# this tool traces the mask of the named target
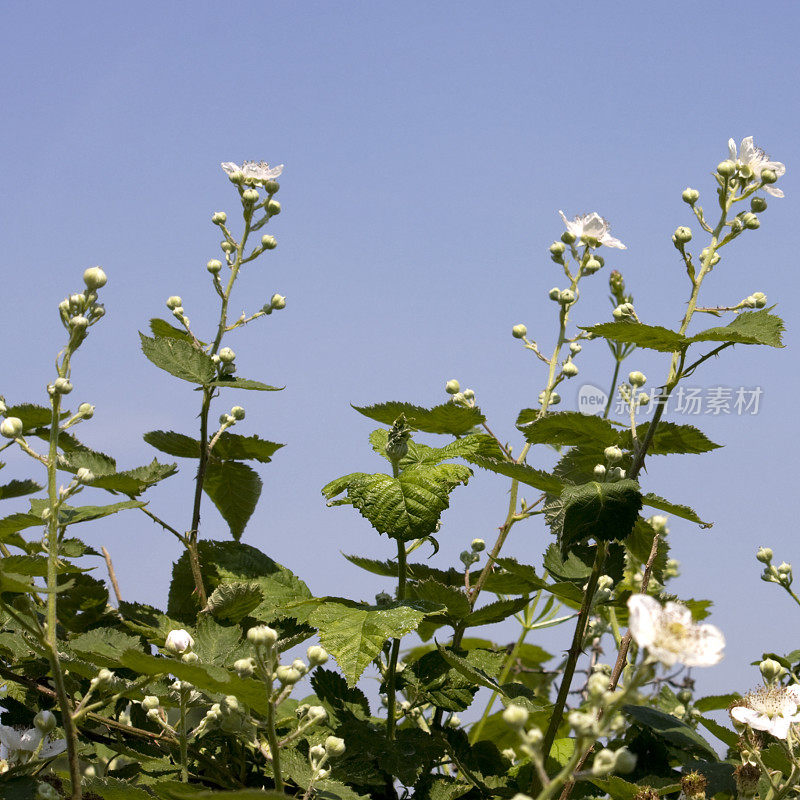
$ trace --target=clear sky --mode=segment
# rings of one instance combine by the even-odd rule
[[[545,249],[564,229],[556,213],[602,212],[628,250],[606,252],[606,268],[589,281],[574,318],[587,324],[608,318],[607,271],[621,269],[644,322],[676,326],[688,295],[686,278],[669,238],[676,226],[693,222],[679,195],[690,184],[712,199],[711,169],[727,155],[726,140],[750,135],[787,169],[784,200],[771,200],[760,230],[736,241],[706,284],[705,304],[734,304],[754,291],[764,291],[787,321],[786,350],[736,348],[695,374],[695,387],[762,387],[759,414],[682,417],[727,446],[711,455],[653,458],[642,481],[647,489],[691,506],[716,524],[707,532],[679,519],[671,523],[671,544],[683,568],[676,592],[714,600],[712,619],[728,636],[728,656],[717,669],[695,672],[700,686],[710,692],[748,689],[760,676],[750,664],[766,650],[792,648],[798,610],[779,588],[760,582],[756,547],[771,544],[778,562],[798,560],[796,488],[798,279],[794,239],[799,198],[798,6],[795,2],[729,2],[486,3],[462,2],[5,3],[3,7],[0,146],[3,322],[0,391],[10,401],[47,402],[43,389],[64,336],[55,306],[79,287],[83,268],[100,263],[110,276],[103,297],[109,313],[76,358],[73,398],[97,405],[96,417],[79,431],[87,444],[114,454],[125,469],[156,456],[140,434],[158,428],[194,433],[197,395],[143,359],[136,334],[177,293],[201,335],[213,322],[215,302],[204,264],[219,253],[211,212],[236,212],[238,201],[218,163],[254,159],[286,164],[280,196],[284,212],[270,226],[280,246],[244,273],[232,307],[254,311],[276,291],[287,296],[287,309],[232,337],[241,374],[288,388],[283,393],[241,393],[248,417],[236,431],[288,443],[262,471],[265,492],[244,538],[302,575],[315,593],[370,598],[387,583],[365,575],[340,557],[340,550],[389,558],[394,548],[350,509],[327,509],[318,490],[335,476],[384,468],[365,440],[373,425],[348,406],[400,399],[429,406],[445,400],[444,382],[454,377],[473,389],[495,432],[521,446],[513,425],[518,409],[534,405],[545,376],[540,364],[509,335],[519,321],[549,350],[555,334],[555,309],[546,292],[561,280]],[[110,548],[126,598],[163,605],[176,544],[140,514],[130,513],[83,529],[89,542]],[[479,473],[446,512],[437,565],[448,567],[473,537],[492,538],[505,513],[507,480]],[[190,525],[191,468],[149,494],[155,510],[182,530]],[[563,408],[576,408],[578,387],[588,382],[607,387],[612,363],[599,341],[581,354],[581,374],[565,387]],[[539,521],[516,526],[508,552],[536,564],[551,537]],[[641,351],[626,363],[659,383],[667,376],[668,356]],[[203,534],[224,539],[223,521],[207,503]],[[2,477],[35,474],[33,467],[15,460]],[[566,629],[546,646],[568,646]],[[553,457],[538,452],[532,462],[546,467]]]

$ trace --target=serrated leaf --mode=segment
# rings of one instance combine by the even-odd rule
[[[98,623],[108,611],[108,591],[104,583],[85,574],[79,574],[70,578],[69,587],[59,593],[58,598],[58,620],[69,632],[84,632]],[[64,588],[59,580],[59,589]]]
[[[677,332],[660,326],[653,326],[635,322],[625,321],[615,321],[587,327],[579,326],[584,330],[597,336],[611,341],[632,344],[642,348],[651,349],[661,352],[674,352],[679,351],[687,347],[691,340]]]
[[[74,507],[64,505],[60,506],[58,517],[59,525],[69,525],[99,519],[121,511],[145,506],[146,502],[130,500],[102,506],[95,506],[91,505]],[[41,514],[49,505],[49,501],[45,499],[32,499],[30,502],[32,515],[37,515],[41,523]]]
[[[329,498],[342,491],[347,491],[347,499],[373,526],[378,532],[403,541],[407,541],[427,536],[434,533],[441,515],[449,506],[449,493],[460,484],[466,484],[472,473],[467,467],[454,464],[441,464],[402,472],[397,478],[381,473],[371,475],[356,473],[347,477],[348,483],[341,480],[327,485],[323,491]]]
[[[23,432],[26,433],[34,429],[45,426],[49,426],[52,418],[52,411],[50,407],[27,403],[23,403],[7,407],[4,416],[19,418],[23,424]],[[69,412],[62,412],[59,419],[63,419],[68,416]]]
[[[109,777],[90,777],[83,780],[83,784],[86,790],[95,794],[105,800],[153,800],[152,795],[143,789],[137,787],[126,781]]]
[[[43,521],[40,515],[19,512],[0,519],[0,540],[5,541],[7,537],[12,535],[21,530],[38,525],[44,525]]]
[[[711,746],[691,727],[674,716],[647,706],[624,705],[623,710],[636,721],[673,745],[683,750],[700,755],[704,758],[709,758],[713,761],[718,761],[718,756]]]
[[[238,622],[256,608],[264,599],[263,592],[258,584],[251,582],[243,583],[233,582],[219,585],[212,593],[208,600],[206,608],[215,618],[229,620],[233,622]]]
[[[652,526],[640,517],[637,521],[632,532],[625,541],[625,545],[633,557],[642,565],[648,561],[652,549],[652,545],[656,532]],[[652,573],[656,580],[662,581],[664,571],[668,558],[669,546],[664,537],[660,537],[657,545],[656,556],[652,564]]]
[[[442,657],[454,668],[475,684],[485,687],[497,692],[502,696],[505,696],[505,692],[501,686],[490,676],[482,669],[472,664],[463,656],[454,652],[452,649],[439,644],[437,648]]]
[[[722,446],[711,441],[702,431],[691,425],[678,424],[661,420],[658,425],[647,451],[647,455],[686,454],[699,454],[709,452]],[[632,438],[630,430],[624,430],[619,438],[619,446],[625,450],[632,450]],[[650,423],[646,422],[637,426],[637,438],[641,443],[646,438]]]
[[[589,777],[590,782],[598,787],[603,793],[608,794],[611,800],[632,800],[641,791],[641,787],[636,784],[627,781],[620,776],[612,775],[606,778],[594,777]]]
[[[359,719],[370,719],[370,707],[366,697],[360,689],[349,687],[343,677],[336,672],[318,667],[313,673],[311,679],[311,685],[318,698],[332,708],[340,719],[345,714],[351,715]]]
[[[203,488],[229,526],[232,537],[237,541],[241,538],[247,523],[256,507],[262,488],[262,481],[256,472],[246,464],[234,461],[224,461],[219,463],[208,462]]]
[[[22,480],[12,480],[7,484],[0,486],[0,500],[16,498],[42,490],[44,488],[33,480],[27,479]]]
[[[155,458],[150,464],[124,471],[102,476],[90,482],[89,485],[112,492],[117,492],[130,495],[137,495],[164,479],[173,475],[178,471],[176,464],[160,464]]]
[[[321,643],[335,658],[349,685],[354,686],[366,667],[380,652],[387,640],[401,637],[415,629],[423,618],[434,609],[430,605],[412,601],[379,606],[370,606],[342,598],[323,597],[300,601],[286,605],[287,614],[318,629]]]
[[[462,711],[470,706],[479,687],[473,685],[469,679],[451,665],[436,649],[427,653],[403,670],[400,677],[400,686],[405,689],[407,695],[410,688],[417,702],[428,702],[439,708],[449,711]]]
[[[632,530],[642,505],[642,497],[638,484],[634,480],[624,479],[615,483],[599,483],[595,481],[578,486],[567,486],[561,495],[564,510],[563,527],[559,542],[562,553],[566,554],[576,544],[580,544],[593,537],[596,541],[624,540]]]
[[[530,444],[542,443],[558,446],[567,446],[588,445],[603,448],[618,443],[620,432],[607,420],[599,416],[583,414],[575,411],[567,411],[550,413],[540,418],[538,409],[526,409],[520,412],[516,424]]]
[[[500,622],[506,619],[519,611],[523,608],[528,605],[529,599],[526,597],[522,597],[511,600],[508,599],[496,601],[481,608],[469,615],[462,623],[468,627],[473,627]]]
[[[116,472],[116,461],[112,457],[79,444],[76,440],[71,441],[63,435],[59,437],[59,443],[63,448],[65,452],[58,455],[58,467],[75,474],[79,468],[89,469],[95,476],[105,476]]]
[[[284,445],[262,439],[256,435],[246,436],[230,433],[226,431],[219,438],[212,451],[212,456],[222,460],[255,460],[261,463],[269,463],[273,454]]]
[[[741,695],[735,692],[722,695],[710,695],[694,700],[692,704],[699,712],[704,713],[710,711],[722,710],[726,709],[735,701],[741,699]]]
[[[186,330],[175,327],[165,320],[158,318],[151,318],[149,325],[151,331],[156,338],[171,338],[183,340],[191,343],[191,336]]]
[[[216,368],[210,356],[198,349],[190,341],[168,337],[161,337],[151,338],[140,333],[141,347],[146,357],[158,367],[183,380],[202,385],[209,385],[214,382],[216,375]]]
[[[442,404],[429,409],[407,403],[394,401],[365,407],[352,406],[355,410],[371,419],[390,426],[402,413],[410,426],[426,433],[445,434],[460,436],[468,433],[476,426],[482,424],[486,418],[477,407],[469,408],[451,403]]]
[[[231,376],[232,377],[221,378],[211,381],[206,385],[213,387],[220,388],[229,388],[246,390],[267,391],[281,391],[286,387],[277,387],[258,381]]]
[[[188,436],[171,431],[164,431],[158,430],[145,433],[143,436],[144,441],[162,452],[175,457],[195,458],[199,458],[200,450],[200,446],[199,441]]]
[[[69,649],[80,657],[98,666],[114,669],[121,665],[120,658],[121,653],[128,649],[140,649],[140,643],[139,638],[109,627],[93,629],[69,639]]]
[[[456,621],[463,619],[469,616],[471,612],[470,604],[464,591],[455,587],[446,585],[433,579],[426,579],[413,583],[409,588],[409,597],[430,602],[435,605],[444,606],[444,610],[440,614],[448,618],[448,622],[452,624]]]
[[[677,504],[671,502],[652,493],[647,493],[642,496],[642,504],[647,506],[698,524],[703,528],[709,528],[713,526],[713,522],[706,522],[701,519],[693,509],[685,505]]]
[[[784,324],[782,319],[776,315],[770,314],[768,308],[755,311],[747,311],[739,313],[729,325],[722,327],[716,327],[708,329],[690,337],[689,342],[732,342],[738,344],[759,344],[779,348],[784,347],[782,340],[782,334],[784,330]]]
[[[251,653],[251,647],[242,641],[242,628],[237,625],[222,625],[206,614],[200,616],[194,631],[195,644],[194,649],[203,664],[213,664],[218,666],[231,665],[239,658]]]
[[[467,460],[471,463],[484,469],[506,476],[544,492],[558,494],[563,490],[564,484],[559,478],[527,465],[476,456],[470,456]]]

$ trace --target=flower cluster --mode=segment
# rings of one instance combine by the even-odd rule
[[[783,163],[771,160],[768,154],[762,149],[756,146],[753,137],[749,136],[743,139],[737,153],[735,141],[731,138],[728,143],[730,158],[736,165],[740,172],[749,171],[757,181],[762,181],[762,171],[769,170],[775,174],[772,180],[785,174],[786,169]],[[764,185],[764,191],[776,197],[784,197],[783,191],[771,185]]]

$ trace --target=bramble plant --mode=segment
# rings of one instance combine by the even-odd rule
[[[94,416],[89,401],[68,410],[78,350],[105,314],[99,299],[108,278],[99,266],[83,272],[84,289],[58,304],[65,335],[43,406],[0,399],[2,449],[32,459],[44,480],[13,480],[0,487],[0,500],[33,495],[29,509],[0,517],[0,677],[4,683],[0,736],[0,797],[14,799],[182,800],[220,795],[245,800],[280,794],[310,800],[512,798],[610,797],[619,800],[744,796],[775,800],[796,795],[800,784],[800,651],[762,655],[763,688],[744,694],[695,698],[689,667],[711,667],[723,657],[724,634],[709,621],[706,601],[680,602],[667,588],[679,568],[669,551],[669,516],[708,526],[695,510],[658,495],[641,479],[647,456],[707,452],[719,447],[695,427],[662,420],[670,395],[710,358],[738,345],[781,347],[782,322],[759,291],[734,304],[700,306],[700,291],[730,243],[755,231],[785,169],[746,138],[716,167],[713,211],[699,206],[700,192],[689,187],[681,194],[704,241],[685,225],[671,236],[689,279],[688,303],[676,331],[642,321],[620,272],[610,271],[611,316],[598,324],[574,324],[584,282],[605,268],[603,253],[626,247],[597,213],[563,219],[566,230],[548,249],[563,282],[549,291],[557,322],[554,341],[545,349],[518,323],[511,333],[542,365],[541,392],[515,421],[524,441],[518,451],[495,436],[473,390],[447,379],[447,400],[431,408],[396,401],[356,409],[379,424],[368,444],[386,462],[383,471],[347,473],[321,489],[329,506],[351,506],[391,542],[386,561],[346,555],[349,563],[388,580],[373,605],[341,597],[316,597],[300,577],[241,539],[261,493],[261,479],[249,462],[268,463],[283,444],[231,430],[247,418],[229,390],[270,391],[276,387],[239,376],[229,334],[286,306],[280,294],[249,315],[229,317],[229,302],[246,265],[278,246],[262,229],[280,213],[278,167],[252,162],[221,164],[240,200],[241,221],[216,211],[210,219],[220,232],[220,255],[206,264],[220,314],[207,331],[191,321],[178,295],[165,300],[174,321],[153,318],[140,346],[151,363],[199,390],[199,429],[193,434],[159,430],[144,433],[145,441],[168,457],[187,460],[197,477],[184,522],[166,520],[141,496],[179,469],[160,461],[121,471],[112,457],[83,446],[74,433]],[[77,538],[73,526],[124,511],[146,515],[185,548],[174,567],[165,610],[121,599],[108,553],[103,549],[116,607],[104,582],[90,575],[77,559],[102,556]],[[494,542],[475,537],[455,565],[432,566],[413,554],[445,533],[442,516],[478,467],[510,480],[508,511]],[[614,362],[608,402],[598,416],[558,409],[559,391],[603,339]],[[540,516],[554,538],[541,558],[525,564],[502,554],[514,526]],[[635,366],[620,384],[621,366],[642,348],[665,354],[664,382],[654,384]],[[762,579],[780,585],[797,602],[790,564],[772,565],[773,551],[761,547]],[[537,630],[565,626],[571,644],[560,662],[533,642]],[[202,512],[206,496],[229,526],[230,539],[203,539]],[[473,632],[514,617],[520,625],[515,642],[495,644]],[[384,709],[374,708],[356,684],[370,665],[377,670]],[[108,504],[78,505],[77,496],[87,488],[117,496]],[[726,324],[689,332],[698,314],[727,318]],[[616,396],[628,410],[625,425],[608,418]],[[560,457],[551,469],[537,456],[554,448]],[[707,716],[727,708],[732,728]],[[520,498],[521,485],[536,490],[535,501]],[[639,410],[654,404],[653,418],[643,423]],[[303,644],[305,658],[289,654]]]

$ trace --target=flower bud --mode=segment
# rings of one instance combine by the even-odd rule
[[[177,655],[182,654],[193,647],[194,641],[191,635],[185,629],[173,629],[168,634],[163,648]]]
[[[225,240],[220,243],[220,247],[223,252],[227,254],[231,254],[235,251],[236,247],[233,242],[227,241],[229,240]]]
[[[73,387],[72,383],[66,378],[60,377],[55,380],[53,385],[56,393],[63,394],[68,394],[72,391]]]
[[[560,238],[562,242],[568,245],[573,244],[576,240],[576,235],[568,231],[565,231]]]
[[[502,716],[506,724],[515,729],[522,729],[528,721],[529,713],[524,707],[515,704],[511,704],[503,711]]]
[[[623,456],[622,450],[618,447],[613,445],[608,447],[604,451],[604,455],[608,463],[613,465],[621,460]]]
[[[62,796],[58,790],[51,784],[47,782],[39,782],[36,787],[35,800],[61,800]],[[90,777],[84,769],[84,777]]]
[[[180,318],[184,317],[184,309],[181,305],[177,305],[172,311],[174,317],[181,319]]]
[[[773,557],[773,552],[771,548],[760,547],[757,552],[756,556],[757,560],[765,564],[769,564]]]
[[[196,653],[192,652],[185,652],[181,657],[182,662],[190,665],[195,664],[199,662],[199,657]]]
[[[746,212],[741,215],[742,222],[745,228],[752,230],[758,229],[760,226],[760,221],[754,213],[750,212]]]
[[[107,277],[104,271],[99,267],[93,267],[85,270],[83,274],[83,279],[86,286],[89,290],[95,290],[104,286],[107,282]]]
[[[474,400],[475,396],[475,394],[474,390],[468,388],[463,391],[463,396],[465,400],[470,401]]]
[[[523,324],[518,324],[512,327],[512,337],[519,339],[523,339],[527,334],[527,327]]]
[[[759,213],[765,211],[767,207],[767,201],[762,197],[753,197],[750,202],[751,210],[755,213]]]
[[[557,241],[550,245],[549,250],[550,254],[558,259],[562,256],[566,249],[564,243],[559,241]]]
[[[633,371],[629,373],[628,380],[631,385],[637,388],[643,386],[646,382],[646,376],[642,372],[638,371]]]
[[[734,770],[734,777],[738,796],[744,800],[748,800],[756,795],[761,777],[761,769],[757,764],[747,761],[739,765]]]
[[[591,771],[593,775],[600,777],[607,775],[614,770],[616,763],[616,757],[614,752],[605,748],[599,751],[595,756],[592,764]]]
[[[276,670],[276,677],[281,684],[286,685],[292,685],[296,683],[301,679],[302,675],[299,670],[292,666],[280,665]]]
[[[765,184],[774,184],[777,180],[777,174],[773,170],[767,169],[763,169],[761,172],[761,182]]]
[[[271,308],[278,310],[285,308],[286,302],[286,298],[281,295],[276,293],[272,297],[270,303]]]
[[[317,762],[326,755],[326,751],[324,745],[313,745],[309,750],[309,757],[312,763]]]
[[[232,363],[235,358],[235,352],[231,348],[227,347],[223,347],[219,352],[219,357],[222,363]]]
[[[227,214],[221,211],[219,212],[215,212],[212,216],[212,223],[218,225],[222,225],[226,223],[227,219]]]
[[[106,668],[100,668],[96,677],[91,680],[91,685],[99,687],[106,687],[113,683],[115,679],[114,673]]]
[[[557,405],[561,399],[559,394],[551,390],[549,405]],[[544,391],[539,394],[538,399],[539,403],[543,405],[545,401],[546,393]]]
[[[713,267],[720,261],[720,257],[718,253],[714,252],[714,253],[711,257],[709,265]],[[701,252],[701,261],[705,262],[708,256],[708,248],[704,248]]]
[[[255,662],[253,658],[245,658],[234,661],[233,668],[237,673],[240,678],[251,677],[255,671]]]
[[[622,747],[615,752],[616,759],[615,766],[615,772],[622,774],[626,774],[631,772],[635,769],[637,761],[637,756],[626,747]]]
[[[330,758],[338,757],[344,754],[346,748],[344,740],[335,736],[328,736],[324,742],[325,751]]]
[[[55,729],[57,722],[55,715],[50,710],[42,710],[35,716],[33,721],[35,727],[41,734],[46,735],[50,733]]]
[[[689,227],[683,226],[679,226],[675,231],[673,238],[676,244],[685,244],[691,241],[692,237],[692,233]]]
[[[76,474],[76,478],[79,483],[84,484],[88,483],[95,479],[95,475],[90,469],[86,468],[79,468]]]
[[[276,193],[280,190],[280,185],[277,181],[273,180],[268,180],[263,184],[267,193],[271,195]]]
[[[324,707],[320,706],[310,706],[307,711],[307,717],[311,725],[320,724],[327,720],[328,714]]]
[[[559,301],[561,294],[561,290],[557,287],[553,287],[548,294],[549,298],[554,301]]]
[[[682,194],[682,200],[688,204],[693,205],[699,198],[699,192],[693,188],[687,187]]]
[[[778,662],[774,659],[768,658],[759,663],[759,669],[761,673],[767,683],[773,683],[778,681],[786,673],[786,669]]]
[[[84,330],[88,327],[89,321],[85,316],[81,315],[77,315],[72,317],[69,321],[69,325],[71,329],[76,330]]]
[[[459,381],[455,379],[450,379],[452,380],[448,380],[445,386],[445,390],[448,394],[452,395],[456,394],[460,392],[460,386]]]
[[[270,216],[275,216],[281,213],[281,206],[279,202],[275,200],[270,200],[267,204],[267,211]]]
[[[570,351],[574,356],[581,352],[582,348],[580,344],[576,342],[572,342],[569,346]]]
[[[22,420],[16,417],[7,417],[0,425],[0,435],[9,439],[14,439],[22,435],[23,429],[23,425]]]
[[[624,479],[626,476],[626,470],[619,467],[613,467],[608,471],[607,477],[610,482],[615,482]]]
[[[249,629],[247,633],[247,638],[250,643],[259,646],[265,646],[269,647],[275,644],[278,639],[278,634],[274,629],[265,625],[259,625]]]
[[[257,190],[252,188],[247,188],[242,194],[242,199],[243,203],[248,205],[252,205],[256,204],[259,200],[259,194]]]
[[[562,368],[562,372],[565,376],[569,377],[573,377],[578,374],[579,371],[577,366],[571,361],[567,361]]]
[[[609,680],[608,676],[600,672],[594,672],[589,678],[587,682],[587,690],[590,697],[601,697],[608,688]]]
[[[170,296],[166,302],[166,306],[171,310],[175,309],[182,306],[182,300],[180,296]]]
[[[729,177],[735,173],[736,169],[736,164],[730,160],[726,160],[717,165],[717,170],[718,174],[724,177]]]
[[[88,403],[81,403],[78,408],[78,412],[82,418],[87,419],[93,418],[94,410],[94,406]]]
[[[559,301],[562,305],[566,305],[575,302],[575,295],[573,291],[569,289],[564,289],[566,290],[561,291],[559,297]]]
[[[274,236],[265,233],[261,240],[262,247],[266,250],[274,250],[277,246],[277,241]]]
[[[240,406],[234,406],[231,410],[230,414],[235,420],[239,421],[245,419],[245,409]]]
[[[601,262],[597,257],[589,258],[584,266],[584,272],[587,274],[592,274],[598,271],[602,266]]]
[[[594,477],[598,480],[604,480],[607,471],[605,466],[601,464],[597,464],[593,469],[593,473]]]
[[[472,551],[477,553],[481,552],[485,550],[486,546],[485,540],[478,538],[474,538],[471,543],[471,547]]]
[[[577,711],[573,711],[568,714],[568,722],[579,737],[595,737],[597,730],[597,722],[594,713],[590,713]]]
[[[307,649],[307,656],[309,664],[312,668],[323,664],[328,661],[329,655],[323,646],[313,645]]]
[[[291,667],[297,670],[301,675],[305,675],[308,671],[308,667],[302,659],[298,658],[292,662]]]

